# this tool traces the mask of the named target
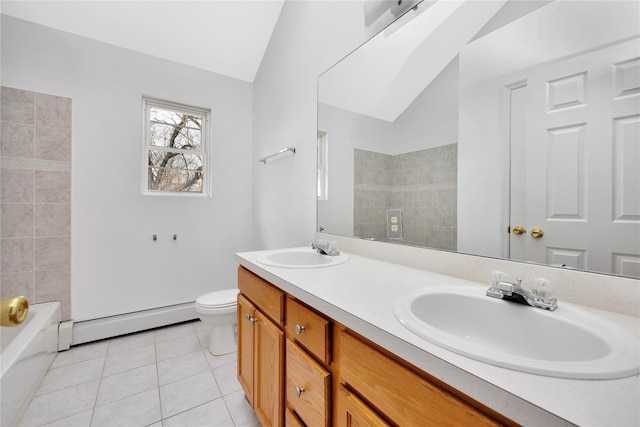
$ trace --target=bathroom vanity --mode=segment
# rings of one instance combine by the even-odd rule
[[[238,312],[238,375],[247,399],[264,425],[451,425],[639,425],[640,380],[637,375],[613,380],[578,380],[530,374],[483,363],[447,350],[413,334],[394,317],[393,306],[397,298],[423,288],[464,284],[483,288],[487,285],[350,254],[348,262],[324,268],[285,268],[266,265],[257,260],[270,251],[237,253],[239,297]],[[637,334],[638,318],[595,310],[597,314]]]

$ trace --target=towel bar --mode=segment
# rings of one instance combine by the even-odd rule
[[[278,156],[280,156],[289,152],[290,152],[295,155],[296,149],[292,147],[287,147],[274,154],[264,157],[258,160],[258,161],[263,163],[266,164],[268,160],[270,160]]]

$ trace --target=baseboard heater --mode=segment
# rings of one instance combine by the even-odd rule
[[[102,318],[76,322],[73,325],[72,340],[72,345],[80,344],[146,330],[182,322],[199,318],[194,309],[194,302],[190,302],[180,304],[156,308]]]

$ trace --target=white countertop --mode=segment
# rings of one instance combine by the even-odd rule
[[[521,424],[529,426],[569,425],[600,426],[640,426],[640,376],[611,380],[579,380],[555,378],[524,373],[494,366],[462,356],[430,343],[409,331],[394,316],[393,307],[397,298],[419,289],[436,286],[465,284],[486,287],[486,284],[474,282],[350,254],[347,263],[326,268],[292,269],[266,266],[256,261],[259,256],[270,251],[236,253],[236,258],[241,265],[331,318],[480,402]],[[640,337],[639,318],[583,307],[618,324]]]

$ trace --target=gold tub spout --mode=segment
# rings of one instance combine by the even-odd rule
[[[22,323],[27,318],[29,304],[27,300],[23,295],[11,298],[0,301],[0,322],[1,326],[16,326]]]

